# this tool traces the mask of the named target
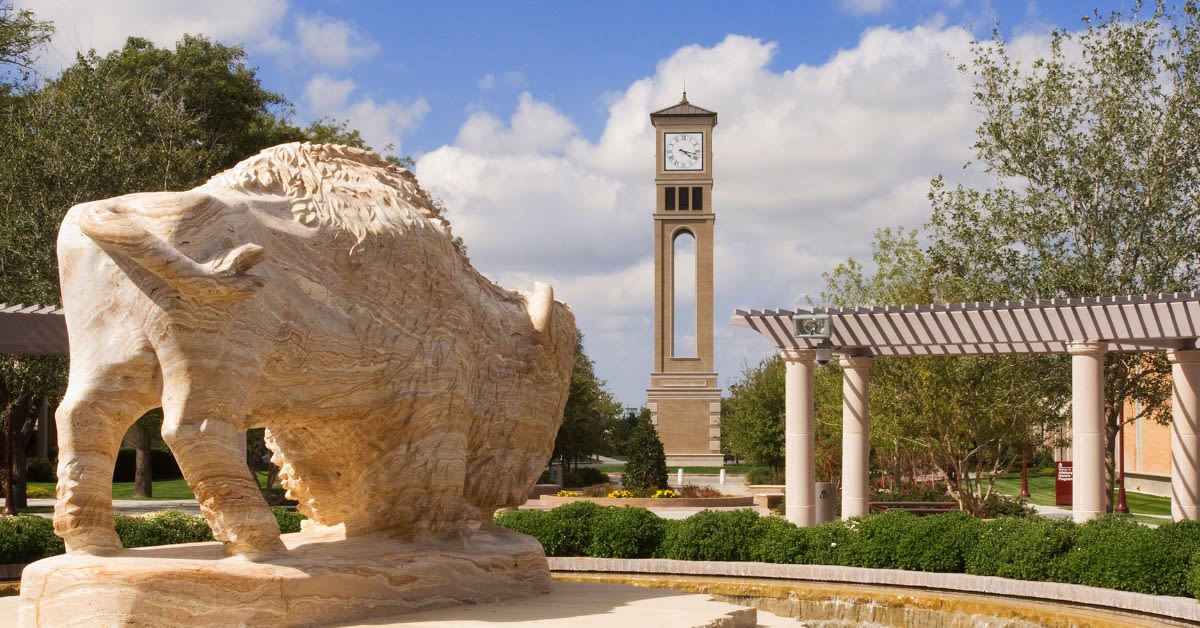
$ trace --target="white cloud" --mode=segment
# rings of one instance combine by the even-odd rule
[[[535,101],[528,92],[520,94],[517,109],[513,114],[507,128],[491,114],[484,112],[473,114],[463,125],[456,140],[457,145],[469,150],[490,154],[542,152],[561,150],[577,129],[567,118],[545,103]]]
[[[357,85],[350,79],[338,80],[322,73],[309,80],[304,89],[304,101],[311,118],[328,117],[349,122],[349,127],[358,130],[368,145],[379,151],[402,154],[402,133],[417,126],[429,112],[429,106],[422,97],[408,103],[389,101],[379,103],[369,96],[363,96],[353,101]]]
[[[839,6],[845,11],[855,15],[877,15],[893,7],[893,0],[839,0]]]
[[[321,74],[310,79],[305,85],[304,96],[310,108],[326,112],[343,110],[350,96],[358,86],[350,79],[337,80],[327,75]]]
[[[379,53],[381,49],[379,44],[360,35],[351,24],[322,15],[296,17],[296,28],[299,49],[304,56],[328,67],[345,67],[355,62],[370,58]]]
[[[76,53],[94,49],[101,54],[121,48],[128,36],[144,37],[160,47],[171,47],[185,34],[202,34],[216,41],[244,44],[249,47],[266,46],[275,40],[272,32],[279,26],[287,9],[287,0],[207,0],[203,2],[180,0],[131,1],[127,0],[88,0],[85,10],[76,0],[14,0],[14,7],[33,9],[39,19],[54,21],[57,28],[48,51],[40,59],[39,68],[49,76],[74,62]]]
[[[495,85],[496,80],[494,75],[491,73],[486,73],[479,81],[478,85],[481,90],[488,90],[492,89]]]
[[[528,288],[534,279],[547,278],[577,313],[590,355],[623,403],[642,404],[650,366],[653,270],[654,142],[649,112],[677,103],[685,76],[691,103],[719,112],[713,155],[715,184],[711,201],[716,213],[716,351],[722,384],[737,376],[743,363],[756,364],[772,348],[751,332],[730,327],[727,321],[736,307],[800,307],[823,290],[822,274],[851,256],[868,262],[873,231],[884,226],[920,227],[928,217],[928,182],[939,173],[956,173],[969,157],[976,117],[970,105],[970,81],[955,69],[968,56],[970,32],[933,23],[908,30],[875,29],[822,65],[771,70],[775,44],[733,35],[712,47],[688,46],[659,63],[654,75],[636,81],[609,100],[607,124],[598,140],[583,138],[565,115],[525,92],[507,119],[475,112],[463,124],[454,145],[435,150],[419,159],[416,170],[423,184],[446,201],[456,233],[464,237],[476,267],[504,285]]]

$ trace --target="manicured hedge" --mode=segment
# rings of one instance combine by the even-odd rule
[[[498,514],[495,523],[537,537],[551,556],[582,555],[629,558],[650,556],[684,560],[745,561],[791,564],[819,564],[993,576],[1029,580],[1056,581],[1160,595],[1200,597],[1200,522],[1169,523],[1153,528],[1139,525],[1128,517],[1104,516],[1080,525],[1071,521],[1032,517],[1002,517],[984,522],[960,511],[919,517],[903,511],[892,511],[802,528],[776,517],[763,517],[750,510],[703,511],[681,521],[662,520],[648,511],[633,507],[603,507],[581,501],[549,511],[508,511]]]
[[[116,530],[126,548],[171,544],[213,541],[210,528],[202,517],[177,511],[163,511],[153,514],[137,516],[117,515],[115,519]],[[29,513],[13,516],[0,516],[0,564],[21,564],[64,553],[65,549],[63,540],[54,533],[52,520]],[[303,515],[280,508],[272,508],[283,533],[298,531]]]
[[[661,551],[655,554],[669,559],[721,561],[743,561],[751,559],[751,548],[759,541],[758,514],[752,510],[741,509],[733,511],[718,511],[704,510],[669,528],[663,540]]]

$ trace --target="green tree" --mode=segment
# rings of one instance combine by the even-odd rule
[[[668,486],[668,476],[663,445],[655,427],[651,423],[647,412],[639,417],[633,429],[628,444],[628,457],[622,477],[622,485],[627,488],[646,489],[664,488]]]
[[[1054,31],[1048,56],[1026,63],[1013,58],[999,34],[973,47],[974,104],[983,114],[974,148],[977,161],[993,179],[982,191],[936,179],[929,194],[933,205],[931,259],[942,283],[971,298],[1052,298],[1185,291],[1200,285],[1200,117],[1200,9],[1190,0],[1178,11],[1159,4],[1146,16],[1140,3],[1127,14],[1093,15],[1082,32]],[[1134,399],[1145,416],[1169,422],[1169,370],[1163,355],[1108,354],[1105,367],[1110,477],[1112,472],[1112,448],[1124,399]]]
[[[574,366],[562,424],[557,432],[552,458],[565,466],[574,466],[606,450],[608,446],[608,436],[623,412],[622,407],[612,394],[605,389],[606,382],[596,376],[592,360],[587,356],[583,346],[583,333],[577,330]]]
[[[784,417],[785,391],[785,367],[782,359],[777,353],[764,359],[754,369],[744,364],[740,380],[730,385],[729,395],[722,400],[721,413],[721,432],[723,451],[746,460],[749,464],[768,467],[777,472],[783,468],[785,458]]]
[[[54,31],[53,25],[49,22],[38,21],[32,11],[25,9],[17,11],[8,0],[0,3],[0,71],[0,97],[7,95],[13,84],[28,80],[38,51],[48,42]],[[10,71],[2,66],[14,67],[21,75],[14,80],[9,79]]]

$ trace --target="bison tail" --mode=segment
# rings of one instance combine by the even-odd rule
[[[78,222],[81,232],[110,254],[127,258],[168,284],[189,300],[205,303],[237,301],[250,297],[265,284],[263,279],[246,272],[264,259],[264,249],[257,244],[247,243],[223,252],[206,261],[196,261],[146,228],[154,213],[189,211],[202,211],[215,200],[208,195],[193,193],[165,193],[149,198],[128,199],[118,198],[81,205]]]

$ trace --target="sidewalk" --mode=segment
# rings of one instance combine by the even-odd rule
[[[145,514],[167,510],[177,510],[199,515],[200,511],[199,504],[194,499],[186,500],[159,500],[149,499],[139,500],[128,499],[124,500],[113,500],[114,511],[118,514],[133,515]],[[50,498],[32,498],[27,501],[31,507],[44,507],[53,508],[57,500]],[[43,513],[31,513],[47,517],[52,515],[48,512]],[[4,505],[4,500],[0,497],[0,507]]]

